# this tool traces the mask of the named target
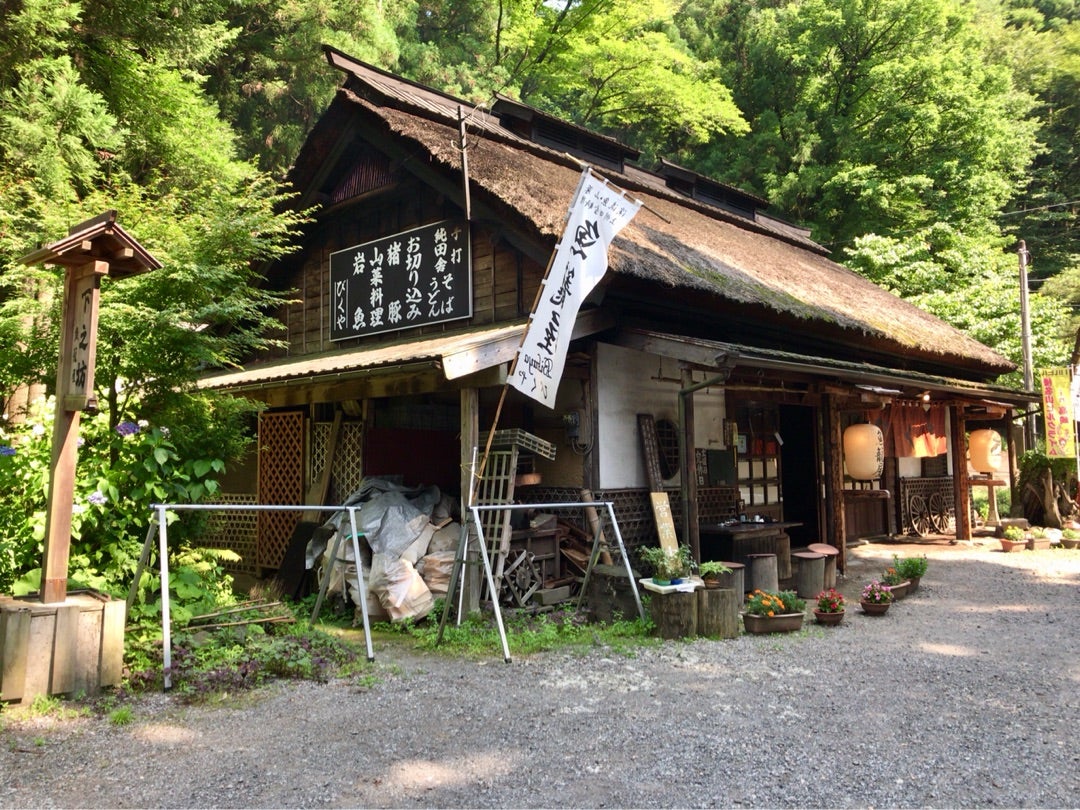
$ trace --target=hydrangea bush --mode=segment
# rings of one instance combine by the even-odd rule
[[[224,459],[204,456],[205,437],[186,442],[167,427],[129,418],[111,426],[106,412],[84,416],[80,421],[68,577],[74,587],[90,587],[120,597],[127,595],[152,516],[151,503],[196,503],[216,493],[225,465]],[[0,501],[0,593],[25,593],[39,588],[50,468],[52,425],[55,403],[52,398],[34,403],[25,422],[0,422],[0,487],[5,495]],[[200,528],[199,513],[185,513],[184,520],[169,532],[170,548],[183,555],[171,586],[186,588],[188,598],[217,605],[229,583],[220,565],[221,553],[182,548]],[[161,587],[152,569],[143,574],[141,588],[154,593]],[[152,598],[142,609],[156,612],[159,603]]]

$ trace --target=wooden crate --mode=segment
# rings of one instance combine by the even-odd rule
[[[39,696],[82,692],[93,695],[102,687],[120,684],[122,676],[126,602],[92,591],[72,591],[63,602],[44,604],[34,598],[0,597],[0,700],[28,702]]]

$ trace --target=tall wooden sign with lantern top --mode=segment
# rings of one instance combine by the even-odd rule
[[[21,263],[64,267],[65,276],[59,364],[56,388],[56,402],[40,596],[43,603],[63,602],[67,595],[67,578],[80,411],[96,409],[94,380],[100,285],[103,276],[124,277],[159,268],[160,264],[116,223],[116,210],[108,212],[71,228],[68,237],[22,257]]]

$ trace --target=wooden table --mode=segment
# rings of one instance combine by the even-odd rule
[[[1001,487],[1009,485],[1007,481],[995,479],[988,477],[973,476],[968,478],[969,487],[979,486],[983,486],[987,487],[988,493],[988,511],[985,525],[997,527],[1000,523],[1000,520],[995,490],[995,487]]]
[[[804,525],[800,522],[788,522],[780,521],[761,523],[752,522],[728,524],[698,524],[702,542],[702,559],[716,559],[736,562],[746,565],[750,554],[769,553],[776,554],[778,579],[785,580],[792,576],[790,553],[790,538],[784,529]]]

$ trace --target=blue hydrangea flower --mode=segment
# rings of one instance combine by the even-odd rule
[[[104,494],[99,491],[95,491],[89,495],[87,499],[90,504],[97,505],[104,505],[107,500]]]
[[[0,456],[14,456],[16,453],[16,449],[10,446],[5,445],[0,447]]]
[[[116,432],[122,436],[128,436],[133,435],[139,432],[140,428],[137,423],[130,421],[123,421],[116,426]]]

